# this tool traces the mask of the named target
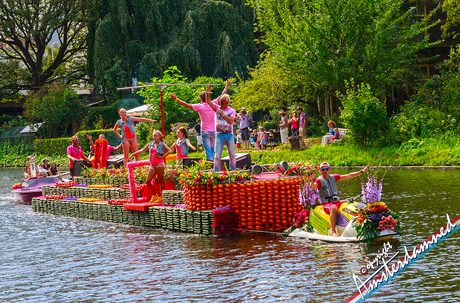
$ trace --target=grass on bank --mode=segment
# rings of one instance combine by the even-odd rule
[[[318,164],[324,161],[328,162],[334,166],[363,166],[369,164],[375,166],[460,166],[460,143],[458,138],[453,137],[419,140],[412,139],[400,146],[394,146],[382,148],[371,147],[362,149],[358,146],[352,145],[346,142],[335,143],[322,148],[321,144],[317,144],[308,149],[299,151],[290,151],[288,144],[275,151],[267,151],[263,152],[250,150],[251,157],[253,161],[257,161],[260,154],[264,154],[258,164],[270,164],[277,163],[281,161],[294,162],[303,162],[307,161]],[[26,156],[34,154],[30,151],[20,146],[14,147],[0,147],[0,167],[26,167]],[[38,155],[37,159],[37,163],[41,163],[42,158],[46,158],[56,162],[62,169],[68,167],[68,160],[66,155]],[[201,153],[191,152],[188,157],[197,157],[204,158],[205,154]],[[147,159],[149,154],[145,153],[141,155],[141,159]],[[222,158],[228,155],[225,149]],[[246,149],[239,152],[246,153]]]

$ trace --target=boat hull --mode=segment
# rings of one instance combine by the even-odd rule
[[[315,230],[312,232],[308,232],[298,229],[296,229],[288,235],[291,237],[295,237],[306,238],[312,240],[320,240],[325,242],[336,243],[341,243],[360,242],[361,240],[356,237],[347,237],[341,236],[337,237],[326,235],[321,234]],[[380,232],[380,235],[373,241],[383,241],[388,240],[393,238],[397,233],[389,229]]]
[[[42,191],[41,189],[39,190],[21,191],[20,189],[16,190],[13,190],[14,197],[15,201],[17,201],[26,204],[31,204],[32,199],[35,197],[43,196],[42,195]]]

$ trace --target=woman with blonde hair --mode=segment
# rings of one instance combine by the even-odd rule
[[[154,122],[154,120],[145,118],[131,117],[127,116],[127,112],[124,108],[120,108],[118,111],[120,118],[115,125],[113,129],[114,133],[122,140],[124,156],[123,163],[125,167],[128,161],[130,146],[133,153],[138,152],[138,143],[136,137],[134,126],[134,121],[143,122]],[[139,162],[139,157],[136,153],[135,159]],[[121,135],[118,131],[119,127],[121,130]]]

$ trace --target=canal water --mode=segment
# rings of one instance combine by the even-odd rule
[[[15,204],[10,187],[21,180],[22,170],[0,169],[0,302],[342,302],[356,291],[352,275],[374,258],[383,244],[329,244],[294,238],[284,238],[277,234],[250,233],[226,236],[206,236],[176,233],[152,229],[33,213],[31,206]],[[428,170],[389,170],[385,176],[382,200],[400,216],[403,235],[390,241],[393,247],[390,251],[404,253],[404,245],[409,251],[446,223],[446,213],[455,218],[460,212],[460,171]],[[435,248],[368,299],[369,302],[460,302],[460,249],[460,231]],[[339,182],[340,195],[343,199],[360,193],[360,178]],[[332,173],[348,173],[337,170]]]

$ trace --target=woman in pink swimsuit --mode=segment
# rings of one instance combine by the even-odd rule
[[[158,176],[158,180],[163,191],[165,187],[164,180],[165,159],[172,151],[164,142],[161,132],[154,130],[153,133],[153,141],[149,142],[144,148],[133,153],[128,159],[128,160],[135,156],[148,150],[149,150],[149,158],[150,164],[146,180],[146,184],[149,189],[152,193],[155,192],[154,188],[151,182],[155,176]],[[157,200],[152,202],[161,202],[161,198],[155,199]]]

